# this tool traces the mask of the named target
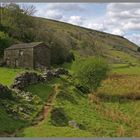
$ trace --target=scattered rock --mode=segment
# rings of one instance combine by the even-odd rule
[[[69,126],[73,128],[79,128],[79,127],[76,121],[74,120],[72,120],[68,122]]]
[[[68,75],[68,70],[67,70],[63,68],[58,68],[54,71],[54,75],[58,76],[61,75]]]
[[[54,78],[54,75],[52,70],[48,70],[43,74],[42,78],[43,77],[45,81],[52,80],[50,79]]]
[[[47,81],[53,79],[55,77],[59,78],[61,74],[62,75],[68,75],[68,70],[67,70],[63,68],[58,68],[54,70],[48,70],[44,73],[42,77],[43,77],[45,81]]]

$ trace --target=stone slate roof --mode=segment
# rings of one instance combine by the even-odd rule
[[[5,49],[7,50],[16,49],[20,49],[33,48],[41,44],[45,44],[42,42],[34,42],[32,43],[25,43],[17,44],[13,45],[8,48]]]

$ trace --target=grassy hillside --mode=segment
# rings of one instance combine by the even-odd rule
[[[50,43],[51,41],[56,42],[62,46],[79,53],[84,56],[98,55],[108,59],[110,62],[115,63],[130,63],[135,64],[139,63],[140,54],[137,51],[137,47],[139,47],[125,38],[120,36],[110,34],[94,30],[84,28],[65,23],[47,19],[39,18],[34,17],[39,23],[41,25],[40,30],[40,36],[42,36],[43,34],[42,40],[46,42],[46,43]]]
[[[8,96],[5,98],[0,97],[0,136],[15,136],[14,132],[21,128],[29,126],[32,122],[32,121],[36,116],[42,109],[43,105],[43,103],[39,97],[30,93],[25,94],[24,92],[20,92],[8,90],[7,91],[5,94],[11,94],[11,96],[10,97]],[[26,70],[22,69],[19,69],[5,68],[0,67],[0,84],[10,87],[10,86],[13,82],[15,77],[22,72]],[[11,97],[12,95],[12,98],[9,98]]]
[[[55,115],[50,113],[48,117],[38,124],[39,125],[29,127],[23,130],[20,136],[29,137],[132,137],[136,137],[140,136],[139,130],[140,130],[139,124],[140,120],[140,111],[138,107],[140,105],[140,101],[138,100],[140,96],[139,83],[138,85],[140,77],[137,74],[137,81],[134,76],[120,75],[121,79],[118,75],[113,75],[106,80],[105,80],[100,89],[99,89],[97,94],[92,96],[91,100],[89,100],[88,96],[80,91],[73,85],[73,81],[67,77],[63,77],[60,79],[55,79],[54,83],[59,85],[59,92],[56,98],[55,103],[52,110],[58,110]],[[70,127],[67,123],[68,120],[74,120],[79,126],[79,128],[74,128]]]
[[[19,136],[30,137],[104,137],[129,137],[133,136],[136,137],[140,136],[139,130],[140,114],[139,106],[140,104],[139,97],[140,99],[140,89],[139,85],[140,79],[139,73],[137,71],[139,67],[133,66],[123,65],[118,64],[112,66],[112,71],[110,76],[103,82],[96,95],[92,96],[90,100],[87,94],[83,93],[76,88],[72,79],[66,76],[51,81],[43,84],[32,85],[26,88],[27,91],[32,92],[33,95],[37,95],[38,99],[35,98],[31,103],[25,100],[25,97],[21,97],[16,101],[6,99],[5,101],[1,98],[0,103],[1,108],[0,111],[2,115],[0,117],[1,122],[0,129],[0,136],[5,136],[10,134],[14,131],[20,128],[26,128],[16,134]],[[42,107],[42,106],[47,100],[49,96],[52,92],[54,85],[58,85],[59,91],[55,101],[52,109],[58,109],[58,113],[61,112],[63,116],[55,114],[53,117],[51,112],[48,117],[43,120],[36,125],[31,126],[31,121]],[[17,108],[16,112],[17,111],[19,115],[23,116],[27,113],[24,114],[18,110],[17,106],[21,107],[27,110],[31,113],[29,119],[22,119],[21,116],[19,120],[15,118],[14,114],[8,112],[9,107],[13,109]],[[12,71],[10,72],[15,74],[9,74],[9,82],[2,82],[6,84],[11,83],[15,75],[23,70],[16,70],[11,69],[1,68],[1,71],[6,71],[2,73],[3,78],[6,78],[7,72]],[[79,128],[72,128],[67,124],[66,121],[74,120],[78,124]],[[9,106],[7,109],[2,105],[7,102]],[[34,103],[39,100],[42,102],[39,104]]]
[[[111,63],[126,63],[134,65],[139,65],[140,56],[137,50],[138,46],[123,37],[102,32],[73,25],[66,23],[53,20],[36,17],[34,17],[27,13],[23,15],[23,9],[21,10],[19,6],[15,4],[11,4],[6,7],[0,7],[3,15],[6,16],[1,16],[1,20],[0,27],[1,30],[0,35],[1,38],[0,43],[0,58],[4,53],[4,49],[12,44],[22,42],[29,42],[42,41],[49,45],[51,49],[51,58],[52,64],[60,64],[66,61],[71,61],[73,57],[69,51],[71,51],[77,54],[77,53],[83,56],[91,56],[95,55],[104,57],[106,59]]]

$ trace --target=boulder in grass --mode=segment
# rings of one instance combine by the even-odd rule
[[[57,68],[54,72],[54,74],[58,76],[61,75],[68,75],[68,70],[67,70],[63,68]]]
[[[72,120],[68,122],[69,126],[73,128],[79,128],[79,127],[76,121],[74,120]]]

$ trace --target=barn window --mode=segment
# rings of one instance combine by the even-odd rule
[[[6,60],[6,65],[9,66],[10,64],[10,59],[8,57]]]
[[[19,56],[22,56],[24,52],[21,50],[19,52]]]

